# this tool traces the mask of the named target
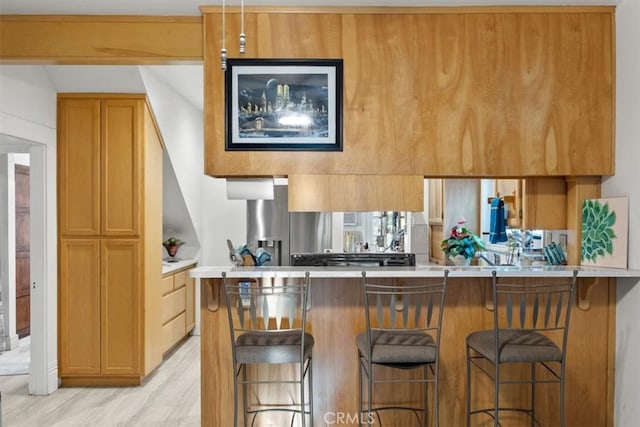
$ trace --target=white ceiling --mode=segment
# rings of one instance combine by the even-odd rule
[[[213,1],[209,0],[0,0],[0,13],[5,14],[114,14],[137,15],[200,15],[199,6],[204,5],[211,5],[218,6],[222,4],[222,0]],[[244,0],[245,6],[359,6],[465,6],[498,5],[616,5],[625,0],[470,0]],[[241,0],[226,0],[227,5],[233,6],[240,5]]]

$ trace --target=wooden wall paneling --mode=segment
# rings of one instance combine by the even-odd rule
[[[421,212],[424,208],[423,200],[424,196],[423,178],[419,176],[399,175],[388,176],[378,175],[290,175],[288,179],[288,195],[289,211],[344,211],[348,212],[369,211],[401,210]]]
[[[186,290],[185,323],[185,333],[187,334],[194,329],[195,325],[196,308],[195,305],[195,279],[190,277],[186,277]]]
[[[284,51],[291,57],[344,57],[344,153],[224,152],[224,94],[223,73],[219,69],[219,13],[204,12],[205,37],[205,133],[206,173],[215,176],[281,176],[294,174],[411,174],[427,176],[520,176],[605,175],[613,173],[613,8],[562,11],[562,8],[481,10],[429,13],[418,7],[419,13],[387,13],[365,10],[358,13],[352,9],[322,13],[303,12],[282,14],[277,11],[244,12],[247,21],[256,25],[246,30],[248,39],[260,39],[255,57],[277,57]],[[335,28],[336,19],[341,21],[340,31],[325,31]],[[232,24],[238,20],[232,12],[226,16]]]
[[[202,17],[170,16],[145,16],[9,15],[0,15],[0,62],[7,63],[107,64],[163,64],[179,62],[201,62],[203,57]]]
[[[226,425],[225,420],[233,420],[233,407],[230,401],[233,385],[234,370],[232,366],[229,325],[225,297],[219,299],[219,309],[213,311],[208,309],[208,303],[207,298],[201,298],[200,314],[201,318],[201,378],[208,378],[200,382],[201,390],[201,401],[208,403],[201,405],[201,426],[206,427],[222,427]],[[208,295],[208,280],[200,280],[200,291],[203,296]],[[222,294],[222,280],[216,279],[210,279],[214,282],[213,286]]]
[[[144,202],[140,208],[140,218],[144,219],[143,237],[144,285],[144,370],[143,374],[147,375],[161,363],[164,348],[163,344],[161,315],[163,283],[162,274],[162,237],[163,215],[162,211],[163,201],[163,144],[149,105],[145,102],[144,109],[144,151],[143,184]]]
[[[601,177],[574,177],[572,178],[567,178],[567,229],[571,230],[567,243],[567,261],[569,265],[580,265],[581,259],[581,240],[582,218],[582,204],[585,199],[599,198],[601,195]]]
[[[314,404],[316,422],[322,422],[324,414],[339,412],[354,414],[357,410],[357,356],[354,337],[365,328],[360,279],[312,279],[311,308],[308,314],[309,329],[315,336],[314,359]],[[594,303],[590,310],[582,310],[574,305],[572,315],[569,341],[566,390],[567,425],[612,425],[614,343],[615,327],[615,279],[604,279],[593,289]],[[452,278],[448,284],[440,359],[440,425],[465,425],[465,384],[466,380],[465,337],[472,331],[491,327],[494,313],[485,308],[484,293],[491,285],[490,279],[474,278]],[[202,345],[201,362],[202,376],[208,380],[202,382],[202,400],[209,403],[202,406],[202,426],[226,426],[232,415],[232,404],[225,398],[232,389],[231,353],[225,303],[223,297],[219,311],[207,310],[206,300],[202,300]],[[537,406],[542,425],[555,425],[558,415],[557,387],[539,386],[537,397]],[[474,375],[474,402],[479,404],[490,398],[492,386]],[[383,389],[376,396],[380,399],[399,400],[420,394],[409,389]],[[384,418],[384,426],[397,427],[414,424],[416,419],[404,419],[398,413]],[[502,394],[506,400],[525,398],[528,393],[522,389]],[[490,420],[478,416],[473,419],[473,426]],[[256,426],[269,424],[266,418],[257,417]],[[266,378],[275,373],[262,370],[261,374]],[[513,279],[525,282],[535,279]],[[216,279],[216,286],[221,286],[221,281]]]
[[[27,63],[31,62],[133,64],[205,60],[206,173],[216,176],[268,175],[281,177],[290,173],[358,173],[415,174],[427,176],[466,176],[613,175],[614,66],[613,7],[585,8],[542,7],[504,8],[322,8],[308,9],[249,8],[245,14],[250,54],[255,57],[344,57],[345,63],[345,148],[344,153],[228,153],[224,151],[224,97],[223,74],[219,69],[220,27],[219,8],[203,8],[203,17],[30,16],[1,16],[0,61],[7,63]],[[228,12],[229,33],[238,34],[238,9]],[[229,52],[235,52],[236,37],[229,37]],[[378,150],[386,156],[366,156]]]

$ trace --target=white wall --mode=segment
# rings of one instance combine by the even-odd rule
[[[184,98],[162,79],[161,67],[139,67],[150,102],[165,145],[165,170],[163,174],[165,181],[164,205],[177,204],[166,210],[163,238],[175,236],[186,242],[185,246],[180,251],[180,257],[199,257],[202,237],[202,209],[201,184],[203,173],[203,113]],[[184,207],[186,207],[187,217],[184,217]]]
[[[640,173],[638,167],[640,160],[640,27],[640,0],[625,0],[616,8],[616,70],[616,175],[603,181],[603,196],[629,196],[630,211],[629,236],[640,236]],[[640,418],[640,339],[640,282],[636,279],[618,280],[617,291],[616,350],[615,366],[616,370],[614,424],[619,427],[637,425]],[[629,240],[629,268],[640,269],[640,246],[635,238]]]
[[[7,138],[13,145],[17,141],[23,141],[18,145],[29,147],[31,168],[31,279],[33,283],[31,294],[31,359],[29,383],[29,394],[48,394],[57,389],[57,242],[56,219],[56,94],[44,68],[39,66],[9,66],[1,65],[0,73],[0,149]]]
[[[246,242],[246,201],[238,200],[226,200],[226,181],[222,179],[215,179],[204,174],[204,136],[203,113],[198,107],[202,100],[193,100],[193,93],[178,79],[200,79],[203,85],[202,66],[166,67],[161,65],[151,67],[140,67],[145,86],[165,142],[167,151],[186,205],[200,242],[200,250],[199,257],[201,265],[227,265],[229,261],[226,239],[230,238],[236,247]],[[166,78],[172,78],[169,83]]]

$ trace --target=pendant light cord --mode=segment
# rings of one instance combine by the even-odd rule
[[[226,0],[222,0],[222,37],[221,60],[221,69],[226,71],[227,67],[227,60],[226,39],[226,19],[225,14],[226,4]]]
[[[244,0],[242,0],[241,3],[241,29],[239,45],[239,52],[242,54],[246,53],[245,52],[246,39],[244,31]]]

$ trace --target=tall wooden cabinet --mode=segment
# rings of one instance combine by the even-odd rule
[[[162,254],[162,144],[150,109],[144,95],[86,94],[60,94],[58,98],[58,211],[59,257],[59,371],[63,385],[124,385],[139,384],[162,360],[161,302]]]

